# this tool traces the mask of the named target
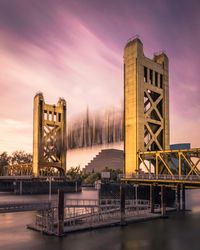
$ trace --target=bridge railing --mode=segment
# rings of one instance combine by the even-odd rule
[[[27,179],[28,180],[33,178],[33,176],[31,175],[1,175],[0,178],[0,180],[15,179],[16,180],[20,179],[19,180],[21,179],[26,180]]]
[[[50,202],[48,201],[43,201],[45,200],[41,201],[24,201],[20,200],[18,201],[9,201],[11,202],[4,201],[0,201],[0,206],[4,206],[15,205],[35,205],[46,204],[44,205],[49,204],[50,206]]]
[[[98,206],[98,200],[96,199],[65,199],[65,206]]]
[[[85,206],[85,207],[90,206],[94,206],[116,205],[120,205],[120,199],[99,199],[101,200],[95,199],[65,199],[65,206]],[[130,200],[125,200],[125,204],[128,205],[137,205],[135,204],[142,205],[148,205],[149,203],[149,201],[147,200],[138,199],[136,202],[136,200],[132,200],[128,199]]]
[[[149,203],[149,201],[148,200],[138,199],[137,200],[133,199],[127,199],[129,200],[125,200],[125,205],[148,205]],[[101,199],[100,201],[100,205],[120,205],[120,199]]]
[[[135,179],[140,179],[157,180],[185,180],[196,181],[200,181],[200,176],[198,175],[170,175],[160,174],[158,175],[146,173],[147,174],[127,174],[122,176],[122,179],[130,179],[128,178]]]

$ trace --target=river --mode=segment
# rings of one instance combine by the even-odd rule
[[[122,227],[114,227],[101,229],[97,230],[80,232],[69,234],[62,238],[43,235],[40,233],[27,229],[26,230],[26,225],[33,222],[35,216],[35,212],[24,212],[0,214],[0,250],[55,250],[59,249],[74,250],[189,250],[199,250],[200,248],[199,234],[200,224],[200,191],[198,190],[186,191],[187,209],[191,209],[193,210],[184,214],[180,213],[171,213],[168,219],[162,219],[134,224]],[[21,200],[36,200],[47,199],[48,197],[44,195],[36,196],[19,196],[0,194],[0,201]],[[97,194],[96,191],[90,190],[83,190],[83,193],[69,194],[65,195],[69,198],[96,198]]]

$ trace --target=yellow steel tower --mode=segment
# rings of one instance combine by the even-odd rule
[[[137,153],[140,151],[154,151],[168,149],[169,147],[169,94],[168,71],[168,59],[165,53],[155,54],[153,60],[148,58],[144,55],[142,42],[137,37],[127,43],[124,50],[124,90],[125,122],[125,174],[137,173],[139,164]]]
[[[33,125],[34,129],[33,134],[33,175],[38,176],[41,168],[57,168],[63,175],[66,169],[66,101],[60,98],[57,105],[50,105],[45,103],[44,98],[42,93],[38,93],[34,98],[34,104]]]

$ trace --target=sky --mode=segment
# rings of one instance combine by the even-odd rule
[[[200,62],[199,52],[200,40],[200,4],[198,0],[75,0],[0,0],[0,153],[4,151],[12,152],[19,149],[32,152],[33,97],[38,91],[42,91],[46,102],[52,104],[57,103],[59,97],[65,98],[67,102],[68,119],[85,111],[88,105],[90,110],[98,111],[111,107],[120,107],[123,102],[123,49],[128,39],[138,34],[143,43],[144,52],[147,57],[153,58],[153,53],[164,50],[169,59],[170,109],[170,133],[171,143],[190,142],[193,147],[200,147],[200,136],[199,132],[200,120],[199,112],[200,108],[200,100],[199,96],[200,90],[199,76]]]

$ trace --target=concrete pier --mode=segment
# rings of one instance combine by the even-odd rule
[[[163,184],[161,187],[161,215],[164,217],[166,214],[166,210],[165,197],[165,193],[166,189],[165,191],[166,188]]]
[[[185,192],[185,186],[186,185],[182,184],[182,211],[184,212],[186,208],[186,204],[184,203],[186,203]]]
[[[176,206],[178,213],[180,210],[180,184],[177,184],[176,189]]]
[[[151,213],[154,213],[154,185],[150,185],[150,209]]]

